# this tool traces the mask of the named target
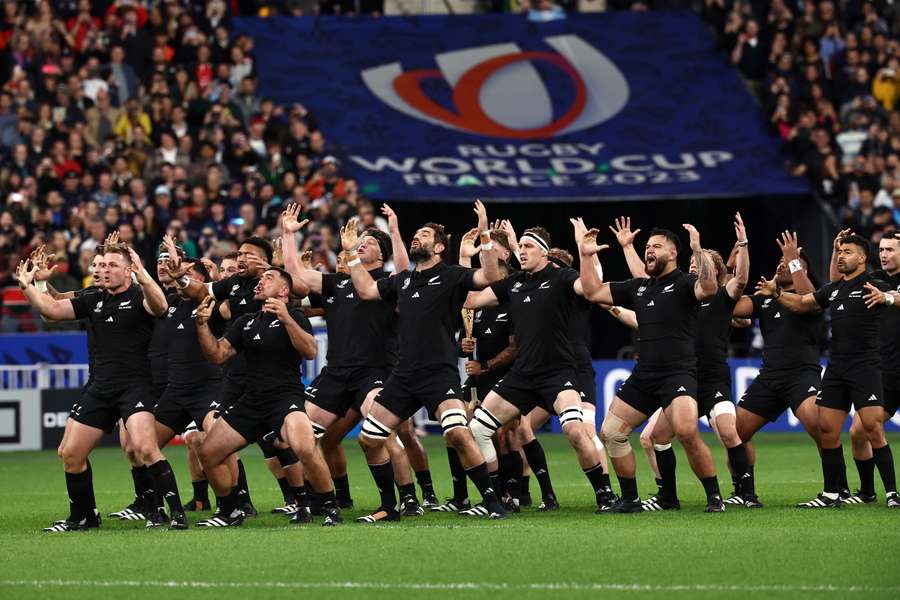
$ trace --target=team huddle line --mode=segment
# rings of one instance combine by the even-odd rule
[[[168,235],[159,249],[156,283],[133,250],[112,235],[95,253],[92,287],[61,294],[46,282],[53,270],[41,248],[17,266],[19,287],[45,320],[84,320],[89,338],[90,378],[72,408],[60,446],[71,513],[43,531],[58,533],[99,527],[89,453],[118,423],[121,445],[132,466],[135,501],[109,516],[177,529],[189,528],[187,512],[211,510],[207,487],[215,492],[215,512],[195,525],[229,528],[256,514],[238,451],[258,442],[285,499],[277,509],[295,523],[341,524],[341,509],[353,507],[341,439],[362,420],[359,441],[380,496],[379,506],[356,521],[368,524],[420,516],[427,510],[500,520],[530,504],[529,474],[539,480],[541,512],[559,509],[543,449],[533,433],[555,413],[603,514],[679,509],[672,442],[677,438],[707,496],[706,512],[723,512],[726,505],[763,508],[755,486],[753,435],[790,408],[814,441],[823,466],[823,492],[796,506],[811,509],[875,502],[874,471],[880,472],[888,507],[899,507],[892,454],[882,427],[900,403],[900,235],[886,236],[879,244],[880,272],[867,271],[869,242],[845,229],[836,236],[828,282],[817,289],[795,233],[785,231],[778,242],[783,256],[771,279],[761,278],[753,295],[745,294],[749,271],[748,235],[739,212],[733,221],[736,241],[727,259],[701,245],[698,229],[685,223],[690,252],[689,272],[677,268],[682,241],[674,231],[653,228],[640,257],[629,217],[618,218],[610,229],[623,250],[632,280],[604,282],[598,231],[570,218],[579,259],[552,244],[546,228],[534,227],[517,236],[510,221],[489,222],[485,204],[475,201],[477,226],[462,236],[458,265],[448,265],[449,235],[439,223],[424,223],[405,247],[394,210],[384,205],[389,232],[359,228],[354,218],[342,228],[337,274],[319,272],[298,249],[296,234],[306,225],[296,204],[281,213],[279,239],[248,238],[218,265],[207,259],[193,260]],[[636,365],[596,429],[596,391],[590,351],[590,314],[597,305],[637,332]],[[762,372],[736,405],[726,357],[731,328],[747,325],[757,318],[764,341]],[[424,407],[441,425],[453,482],[453,495],[441,504],[435,494],[427,457],[410,418]],[[174,472],[161,450],[179,432],[186,436],[194,497],[182,504]],[[699,434],[698,417],[706,415],[726,451],[735,492],[723,500],[710,450]],[[327,364],[308,388],[301,381],[301,364],[318,353],[309,316],[325,318],[328,336]],[[640,500],[630,433],[647,422],[640,439],[657,479],[657,493]],[[850,493],[840,433],[852,408],[851,438],[861,486]],[[818,362],[828,309],[832,331],[828,364],[823,376]],[[470,503],[467,479],[477,488],[482,502]],[[458,364],[464,356],[467,381],[460,383]],[[609,464],[618,479],[619,493],[612,491]],[[419,503],[413,473],[423,493]]]

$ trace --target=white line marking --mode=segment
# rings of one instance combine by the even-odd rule
[[[271,589],[350,589],[455,591],[459,590],[492,591],[513,591],[517,590],[558,591],[709,592],[713,593],[738,592],[770,593],[775,592],[802,593],[900,593],[900,587],[816,585],[731,585],[703,584],[665,585],[610,583],[524,583],[516,584],[485,582],[458,582],[436,583],[354,581],[294,582],[263,581],[253,582],[187,581],[28,580],[0,580],[0,586],[15,587],[38,587],[161,588],[230,589],[266,588]]]

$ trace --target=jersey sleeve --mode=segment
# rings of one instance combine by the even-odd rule
[[[750,299],[752,304],[752,310],[753,314],[750,316],[755,316],[761,309],[763,303],[765,299],[764,297],[756,295],[752,295],[747,297],[751,298]]]
[[[640,286],[643,280],[641,279],[632,279],[624,281],[610,283],[610,292],[614,305],[621,306],[627,308],[632,308],[634,304],[634,298],[637,290]]]
[[[474,279],[477,269],[458,266],[454,267],[456,273],[458,285],[465,291],[477,291],[484,288],[476,286]]]
[[[240,353],[243,349],[243,328],[252,317],[251,315],[243,315],[235,320],[222,337],[230,343],[236,352]]]
[[[402,275],[393,275],[377,280],[376,284],[380,296],[383,300],[390,301],[396,301],[398,298],[398,287],[401,277],[410,277],[410,274],[407,273]]]
[[[580,275],[578,272],[570,268],[561,268],[558,276],[568,295],[575,295],[574,287],[574,283],[579,279]]]
[[[736,299],[732,298],[732,296],[727,292],[727,288],[723,285],[718,293],[722,295],[722,302],[729,312],[733,312],[740,298],[740,296]]]
[[[313,328],[309,319],[305,316],[301,310],[295,309],[289,309],[289,314],[298,325],[305,331],[311,335],[313,335]]]
[[[78,320],[87,318],[99,299],[99,295],[95,289],[90,291],[86,290],[70,299],[75,317]]]
[[[311,308],[324,308],[324,304],[323,295],[314,293],[310,293],[307,297]]]
[[[696,284],[699,279],[697,275],[687,274],[679,280],[678,286],[681,295],[687,300],[695,302],[699,302],[697,299],[695,290]]]
[[[512,278],[508,277],[493,283],[489,286],[497,299],[498,304],[505,304],[510,301],[509,292],[510,285]]]
[[[233,286],[236,282],[235,279],[238,275],[232,275],[232,276],[212,283],[210,289],[215,300],[220,301],[227,299]]]
[[[832,282],[823,286],[814,293],[815,300],[820,307],[824,309],[829,307],[831,303],[830,295],[836,288],[838,282]]]
[[[321,296],[325,297],[326,296],[333,295],[336,282],[336,274],[327,273],[322,275],[322,289]]]

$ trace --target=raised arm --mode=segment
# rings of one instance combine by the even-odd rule
[[[133,248],[128,247],[131,263],[131,269],[135,276],[138,284],[141,288],[144,296],[143,305],[144,309],[150,314],[157,317],[164,315],[168,309],[168,305],[165,294],[161,288],[151,276],[143,265],[139,256]]]
[[[829,279],[833,282],[841,280],[841,275],[838,269],[837,262],[837,255],[840,243],[839,243],[842,238],[853,233],[850,228],[839,231],[833,241],[833,251],[831,257],[829,268]]]
[[[865,305],[870,309],[875,308],[883,304],[889,307],[900,308],[900,292],[893,290],[882,290],[871,283],[866,283],[865,287],[867,291],[864,297]]]
[[[498,300],[494,292],[490,287],[487,287],[480,291],[469,293],[464,304],[464,308],[471,309],[478,309],[490,306],[498,306]]]
[[[476,227],[468,231],[462,238],[460,242],[458,261],[459,265],[468,268],[472,268],[472,257],[479,253],[480,249],[476,242],[479,237],[479,231]]]
[[[776,284],[774,280],[768,280],[761,278],[757,285],[757,294],[774,298],[787,309],[792,312],[806,314],[812,314],[821,313],[822,309],[812,293],[800,294],[782,291]]]
[[[196,327],[201,351],[208,362],[215,364],[221,364],[237,354],[231,343],[224,338],[218,339],[214,336],[209,327],[208,322],[215,307],[215,300],[208,295],[200,303],[197,309],[196,320]]]
[[[266,300],[262,310],[269,313],[275,314],[284,327],[288,334],[292,345],[297,352],[307,359],[312,359],[316,357],[317,351],[317,346],[315,337],[303,329],[289,313],[286,303],[276,298],[270,298]]]
[[[611,315],[629,328],[637,330],[639,327],[635,311],[617,306],[611,306],[608,310]]]
[[[381,208],[381,213],[387,218],[391,240],[394,269],[394,273],[399,273],[408,270],[410,263],[406,247],[399,228],[398,218],[394,210],[388,204],[383,204]]]
[[[703,251],[700,242],[700,236],[699,231],[692,225],[683,223],[683,227],[688,231],[690,239],[690,245],[698,271],[698,278],[695,284],[694,289],[696,298],[701,301],[712,297],[718,291],[718,286],[714,267]]]
[[[588,231],[581,217],[576,219],[570,219],[574,229],[575,239],[579,249],[580,258],[579,262],[580,278],[574,282],[574,289],[575,293],[584,297],[592,302],[609,305],[614,304],[609,284],[602,281],[591,258],[602,250],[607,249],[609,245],[598,245],[596,240],[599,232],[596,228]]]
[[[56,300],[38,290],[34,284],[34,276],[37,270],[33,264],[27,264],[31,261],[21,261],[16,270],[16,276],[19,286],[30,303],[40,314],[44,319],[55,321],[69,321],[76,319],[74,308],[70,299]]]
[[[473,278],[476,287],[483,288],[503,278],[503,276],[498,265],[498,253],[494,246],[489,234],[489,223],[486,208],[480,200],[476,200],[474,211],[478,217],[478,229],[481,243],[479,255],[480,267],[475,273]]]
[[[781,235],[781,240],[775,240],[782,251],[785,267],[789,269],[792,279],[795,293],[802,294],[813,293],[815,289],[807,274],[807,271],[801,260],[800,251],[796,232],[784,231]]]
[[[644,263],[637,252],[634,246],[634,241],[637,234],[642,230],[638,229],[632,231],[631,226],[630,217],[623,216],[615,219],[615,226],[608,227],[614,234],[622,249],[626,260],[627,265],[633,277],[638,278],[646,278],[647,276]]]
[[[749,261],[748,240],[745,227],[739,212],[736,212],[734,225],[737,242],[736,243],[735,271],[734,275],[726,284],[726,291],[732,299],[739,299],[745,288],[748,282],[750,265]]]
[[[381,296],[376,282],[362,264],[360,258],[356,258],[348,263],[353,284],[360,298],[364,300],[380,300]]]
[[[308,273],[299,259],[295,234],[307,224],[308,220],[298,221],[297,217],[300,211],[300,204],[292,203],[286,207],[281,216],[282,228],[282,250],[285,270],[292,276],[293,280],[292,292],[301,297],[308,296],[310,292],[315,293],[321,293],[321,273],[314,271]]]
[[[203,283],[187,276],[187,272],[190,268],[190,264],[182,261],[178,254],[176,244],[174,238],[166,233],[163,238],[163,242],[169,255],[165,265],[166,270],[178,289],[188,298],[192,299],[199,303],[205,298],[212,295],[212,283]]]

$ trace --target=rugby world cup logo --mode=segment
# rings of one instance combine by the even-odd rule
[[[368,88],[383,102],[397,111],[432,124],[477,135],[514,139],[546,138],[568,134],[594,126],[611,118],[624,108],[629,96],[628,84],[622,73],[606,56],[576,35],[562,35],[544,38],[545,43],[556,52],[522,50],[516,43],[502,43],[441,53],[435,56],[436,69],[419,69],[404,72],[398,61],[362,71],[361,76]],[[534,63],[542,63],[560,71],[569,78],[574,92],[567,106],[556,106],[553,95],[535,67]],[[443,79],[452,91],[452,108],[446,107],[426,94],[421,85],[429,79]]]

